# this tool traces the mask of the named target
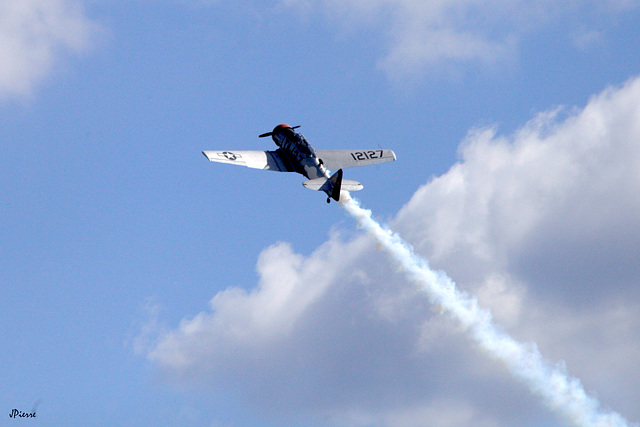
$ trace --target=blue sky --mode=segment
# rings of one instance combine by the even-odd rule
[[[0,197],[2,320],[0,409],[29,411],[37,404],[38,425],[422,425],[439,426],[566,425],[559,418],[416,291],[337,204],[325,205],[325,197],[301,187],[302,177],[210,164],[199,152],[210,149],[272,149],[272,141],[256,137],[283,122],[296,125],[316,149],[383,147],[396,151],[397,163],[346,170],[345,177],[363,182],[364,190],[354,195],[380,219],[395,228],[423,255],[491,310],[497,322],[519,341],[535,342],[548,360],[565,364],[602,403],[633,421],[640,420],[637,386],[640,327],[638,281],[640,157],[639,2],[630,0],[547,2],[291,0],[266,2],[144,1],[1,0],[0,5]]]

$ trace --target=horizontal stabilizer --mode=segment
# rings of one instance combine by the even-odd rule
[[[303,182],[303,186],[308,189],[317,191],[324,190],[323,186],[324,187],[328,179],[323,178],[314,179]],[[343,179],[341,182],[341,190],[348,191],[358,191],[363,189],[363,185],[356,181]]]
[[[302,184],[305,188],[316,191],[319,191],[326,182],[328,180],[325,178],[317,178],[319,179],[315,179],[304,181]]]
[[[356,181],[350,180],[346,180],[342,180],[341,190],[346,191],[358,191],[363,189],[363,185],[360,183]]]

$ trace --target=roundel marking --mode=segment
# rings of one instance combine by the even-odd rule
[[[222,155],[226,158],[231,161],[235,161],[239,156],[232,152],[224,151],[226,152],[222,152]]]

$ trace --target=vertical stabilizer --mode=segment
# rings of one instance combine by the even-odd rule
[[[340,194],[341,190],[350,191],[356,191],[362,189],[362,185],[356,181],[344,180],[342,179],[343,173],[342,169],[340,169],[328,178],[323,177],[310,180],[303,182],[303,186],[308,189],[318,191],[323,191],[328,195],[327,202],[328,204],[332,198],[335,202],[340,200]]]
[[[334,201],[339,201],[341,188],[342,184],[342,178],[343,172],[340,168],[335,174],[331,176],[330,180],[332,183],[331,193],[327,192],[327,193]]]

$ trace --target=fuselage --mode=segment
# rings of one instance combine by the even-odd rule
[[[315,151],[302,134],[295,132],[291,126],[284,124],[277,125],[271,134],[273,140],[290,163],[292,169],[310,179],[325,178],[329,178],[330,174],[316,154]]]

